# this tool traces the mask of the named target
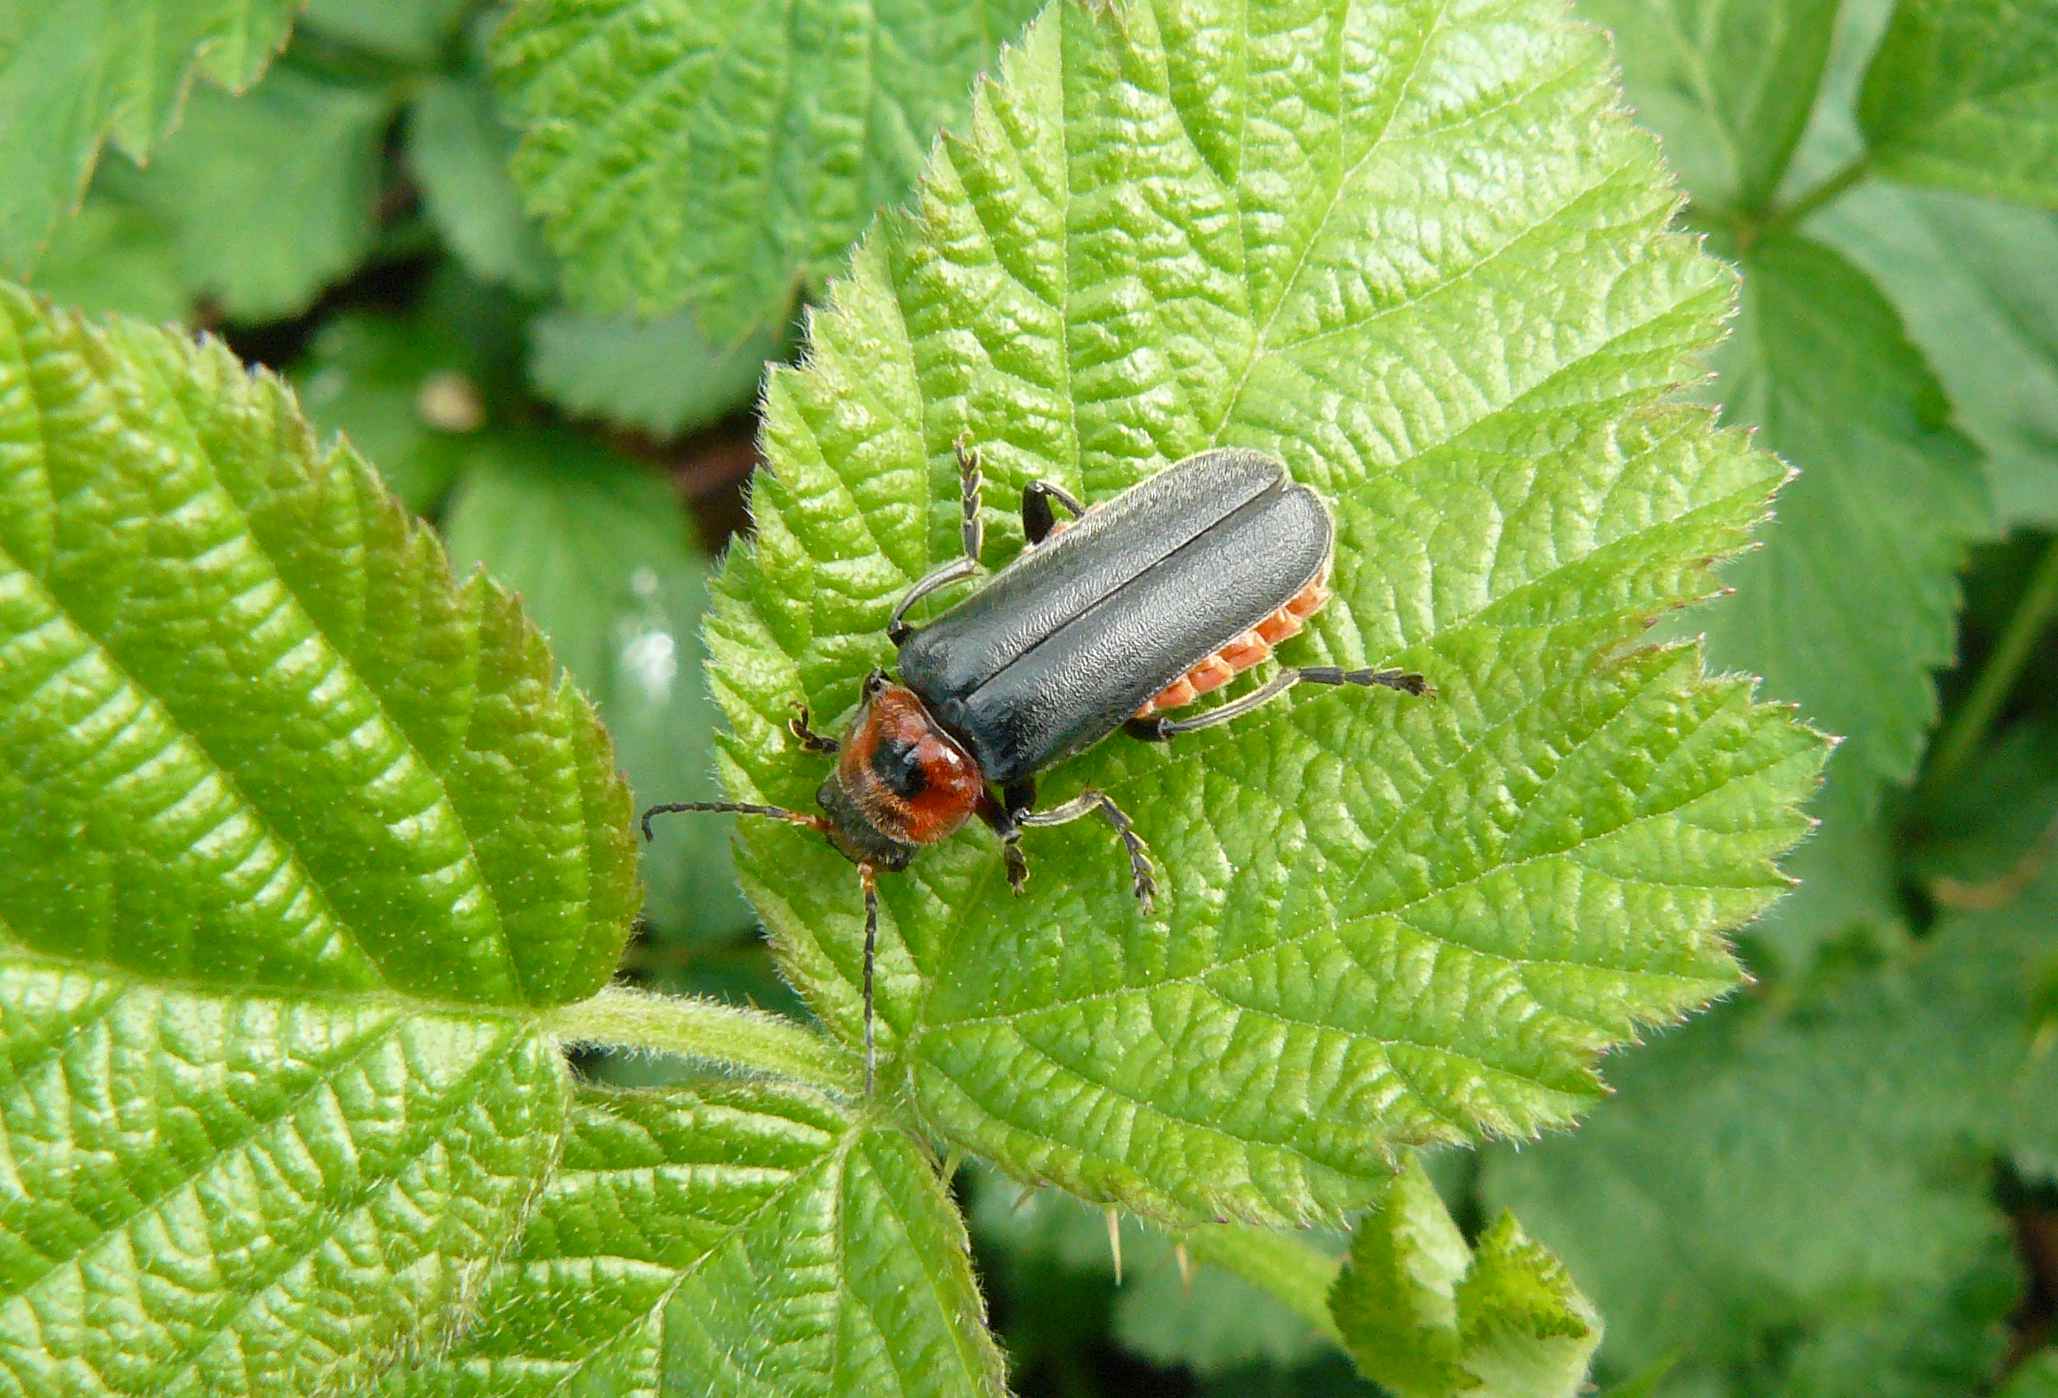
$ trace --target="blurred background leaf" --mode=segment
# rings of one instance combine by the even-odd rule
[[[1042,0],[913,0],[889,6],[806,0],[783,6],[699,3],[695,0],[522,0],[493,42],[502,88],[525,133],[514,166],[531,210],[545,221],[574,299],[586,309],[656,316],[690,305],[713,342],[726,348],[752,331],[786,322],[797,292],[818,291],[876,211],[905,199],[936,130],[965,116],[969,83],[1042,6]]]
[[[206,79],[202,90],[244,91],[262,74],[290,30],[296,0],[84,0],[56,5],[39,0],[0,0],[0,192],[0,273],[22,277],[30,271],[55,228],[77,207],[107,139],[134,161],[143,161],[176,125],[197,79]]]

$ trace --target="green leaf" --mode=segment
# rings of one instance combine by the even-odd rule
[[[1819,738],[1751,701],[1744,680],[1707,681],[1694,651],[1631,646],[1654,615],[1710,593],[1706,561],[1740,547],[1784,469],[1665,395],[1719,332],[1731,278],[1666,226],[1675,202],[1651,141],[1617,115],[1603,38],[1545,0],[1451,13],[1424,3],[1283,13],[1222,5],[1054,10],[1037,24],[928,174],[917,212],[877,229],[814,323],[807,366],[771,377],[755,540],[731,551],[708,634],[731,737],[724,777],[737,798],[807,804],[823,771],[782,736],[790,700],[804,696],[825,725],[850,706],[865,670],[893,658],[882,627],[904,588],[957,547],[954,436],[966,431],[986,452],[990,566],[1019,547],[1015,503],[1033,476],[1099,501],[1183,455],[1222,442],[1269,449],[1335,503],[1338,595],[1286,660],[1406,665],[1432,676],[1440,699],[1301,692],[1245,723],[1162,747],[1114,741],[1048,774],[1046,801],[1095,785],[1124,801],[1165,871],[1156,914],[1141,916],[1107,832],[1083,824],[1029,837],[1029,894],[1010,899],[991,835],[970,829],[883,885],[877,997],[885,1084],[909,1090],[929,1127],[1015,1174],[1182,1222],[1332,1218],[1371,1199],[1397,1146],[1562,1126],[1601,1092],[1593,1057],[1646,1023],[1682,1016],[1736,982],[1721,932],[1756,916],[1784,886],[1771,861],[1793,841],[1823,753]],[[807,832],[745,822],[741,868],[791,977],[846,1042],[858,1035],[861,922],[850,868]]]
[[[1309,1240],[1240,1226],[1206,1225],[1187,1234],[1189,1265],[1183,1268],[1175,1255],[1175,1240],[1130,1214],[1119,1219],[1122,1275],[1113,1295],[1112,1331],[1122,1345],[1156,1364],[1183,1366],[1206,1378],[1258,1361],[1288,1367],[1330,1350],[1332,1342],[1304,1311],[1326,1317],[1326,1286],[1334,1274],[1339,1235],[1319,1234]],[[1089,1276],[1102,1285],[1113,1284],[1114,1259],[1104,1212],[1051,1189],[1027,1190],[989,1171],[979,1171],[972,1197],[972,1226],[982,1245],[1006,1249],[1012,1262],[1047,1264],[1076,1281]],[[1208,1265],[1202,1255],[1236,1254],[1241,1261],[1260,1248],[1301,1249],[1314,1283],[1294,1307],[1223,1265]],[[1211,1245],[1215,1234],[1225,1237],[1221,1247]]]
[[[442,77],[430,82],[410,110],[407,137],[408,162],[421,186],[426,212],[453,250],[478,277],[539,296],[555,284],[556,270],[538,227],[525,216],[508,169],[516,141],[504,124],[484,74],[467,73],[458,77]]]
[[[848,245],[882,207],[904,198],[937,129],[965,111],[967,85],[1040,6],[1042,0],[916,0],[883,8],[851,0],[799,0],[788,6],[703,4],[693,0],[523,0],[494,39],[495,62],[525,130],[514,175],[563,260],[567,291],[591,310],[661,315],[690,303],[718,345],[785,321],[798,285],[817,285],[844,266]]]
[[[635,905],[626,795],[589,706],[554,675],[539,639],[504,592],[482,579],[454,588],[439,549],[346,446],[320,452],[287,392],[213,343],[120,321],[97,330],[0,286],[0,810],[0,1122],[11,1184],[0,1253],[0,1366],[29,1391],[309,1391],[362,1378],[399,1344],[448,1324],[475,1268],[500,1251],[553,1152],[566,1094],[561,1057],[535,1028],[534,1009],[589,994],[608,977]]]
[[[1739,560],[1724,573],[1739,595],[1705,622],[1711,656],[1718,664],[1761,672],[1771,695],[1795,700],[1819,724],[1850,737],[1833,771],[1860,810],[1869,809],[1881,784],[1910,777],[1938,711],[1930,673],[1954,659],[1960,591],[1956,576],[1971,542],[1992,532],[1990,506],[1976,448],[1953,426],[1945,394],[1876,287],[1840,256],[1807,239],[1783,234],[1756,243],[1743,255],[1744,297],[1736,335],[1717,357],[1729,419],[1762,426],[1765,443],[1801,468],[1799,478],[1779,497],[1779,523],[1764,549]]]
[[[441,499],[473,447],[485,414],[476,359],[469,344],[426,315],[405,318],[350,312],[326,319],[291,376],[308,416],[324,431],[342,431],[380,471],[391,488],[412,511],[427,511]]]
[[[665,481],[578,436],[533,432],[498,435],[480,449],[449,511],[445,529],[453,560],[461,570],[478,563],[519,593],[566,669],[598,706],[638,808],[662,800],[716,799],[713,740],[716,717],[705,686],[700,626],[706,603],[706,565],[680,501]],[[645,861],[648,918],[662,927],[709,936],[748,926],[755,920],[736,892],[725,825],[713,820],[674,820],[659,856]]]
[[[734,346],[718,349],[700,331],[691,312],[643,323],[627,317],[599,317],[559,308],[531,321],[530,373],[538,392],[573,414],[598,417],[660,436],[672,436],[704,426],[748,405],[756,393],[768,361],[788,357],[787,337],[767,329],[756,332]]]
[[[238,100],[206,88],[196,92],[182,126],[147,172],[109,169],[114,192],[142,203],[174,230],[181,276],[192,293],[214,297],[231,319],[254,321],[292,316],[306,309],[325,286],[355,267],[372,248],[382,173],[382,146],[396,97],[383,89],[347,85],[284,64],[250,95]]]
[[[1907,330],[1942,382],[1965,431],[1985,453],[1997,519],[2002,526],[2058,527],[2058,280],[2048,273],[2058,262],[2058,215],[1953,193],[1867,183],[1829,205],[1808,228],[1869,273],[1907,321]]]
[[[2052,1141],[2049,1104],[2058,1098],[2058,1067],[2031,1030],[2032,973],[2058,915],[2058,878],[2047,876],[2037,894],[2004,911],[1948,919],[1928,941],[1783,1020],[1762,1007],[1737,1011],[1669,1036],[1617,1072],[1617,1094],[1574,1139],[1488,1156],[1487,1197],[1515,1209],[1565,1257],[1610,1320],[1605,1362],[1630,1369],[1677,1349],[1709,1374],[1775,1355],[1780,1362],[1738,1392],[1961,1393],[1975,1389],[2001,1351],[2021,1276],[1994,1277],[2008,1257],[2005,1222],[1990,1199],[1992,1158]],[[1836,1382],[1804,1388],[1793,1372],[1835,1372]],[[1835,1355],[1869,1357],[1863,1367],[1832,1361]]]
[[[2028,1359],[1999,1391],[1998,1398],[2058,1398],[2058,1349],[2046,1348]]]
[[[851,1116],[816,1093],[797,1087],[735,1083],[644,1093],[581,1092],[574,1104],[561,1166],[539,1197],[519,1244],[484,1278],[477,1309],[490,1322],[432,1361],[395,1375],[389,1391],[426,1394],[689,1393],[764,1394],[771,1398],[880,1393],[999,1394],[1003,1361],[984,1327],[983,1306],[967,1263],[964,1227],[925,1154],[899,1130]]]
[[[473,0],[411,0],[404,4],[365,4],[358,0],[309,0],[302,21],[307,27],[397,61],[416,66],[431,66],[450,43]]]
[[[1858,111],[1876,169],[1897,180],[2058,208],[2058,0],[1901,0],[1865,78]]]
[[[1582,1392],[1591,1355],[1601,1336],[1600,1318],[1553,1255],[1529,1239],[1511,1215],[1505,1214],[1486,1230],[1475,1249],[1468,1248],[1419,1162],[1412,1160],[1390,1183],[1354,1235],[1348,1262],[1331,1291],[1331,1307],[1348,1349],[1364,1374],[1404,1398],[1475,1391],[1548,1397]]]
[[[1837,0],[1804,0],[1772,5],[1733,0],[1579,0],[1579,14],[1614,31],[1625,85],[1639,119],[1662,136],[1669,161],[1696,202],[1732,212],[1762,210],[1771,202],[1807,122],[1823,74],[1838,10]]]
[[[89,312],[116,312],[159,321],[186,317],[191,301],[179,271],[174,233],[158,215],[129,201],[95,194],[60,228],[39,263],[32,281],[36,289],[56,302]]]
[[[1770,981],[1807,973],[1819,953],[1843,935],[1904,932],[1908,907],[1903,889],[1897,837],[1892,818],[1873,808],[1876,794],[1854,782],[1833,781],[1809,808],[1820,823],[1783,864],[1799,885],[1742,933],[1742,959],[1756,977]]]
[[[0,0],[0,127],[10,132],[0,151],[0,273],[24,275],[67,213],[77,208],[107,137],[139,162],[177,125],[195,74],[234,92],[254,84],[286,39],[297,0],[81,0],[53,5],[46,0]]]

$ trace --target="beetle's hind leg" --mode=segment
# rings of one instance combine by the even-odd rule
[[[1154,868],[1144,841],[1136,832],[1130,819],[1104,792],[1088,787],[1071,801],[1044,811],[1015,810],[1011,813],[1014,823],[1022,827],[1040,827],[1060,825],[1097,812],[1110,824],[1122,842],[1129,857],[1133,891],[1147,912],[1151,908],[1156,889]]]
[[[1032,547],[1041,543],[1052,533],[1057,524],[1051,502],[1062,505],[1075,519],[1084,514],[1084,508],[1078,500],[1060,488],[1040,480],[1033,480],[1025,487],[1022,500],[1022,520],[1026,541]]]
[[[1435,689],[1421,674],[1395,669],[1364,668],[1347,670],[1332,665],[1283,669],[1265,684],[1219,707],[1187,720],[1171,720],[1159,717],[1128,720],[1124,730],[1132,736],[1149,741],[1163,741],[1173,737],[1230,722],[1258,708],[1299,683],[1388,687],[1417,696],[1434,697]]]
[[[905,622],[906,614],[918,600],[943,587],[971,576],[978,571],[983,542],[983,518],[981,512],[982,477],[979,452],[970,443],[968,434],[962,433],[955,439],[954,446],[960,479],[961,507],[961,555],[919,579],[902,598],[890,617],[887,629],[889,639],[898,646],[912,632]]]

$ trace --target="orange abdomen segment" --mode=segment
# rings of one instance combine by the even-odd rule
[[[1270,657],[1277,645],[1300,631],[1307,620],[1329,600],[1326,569],[1283,606],[1231,640],[1169,684],[1136,711],[1136,718],[1145,718],[1182,707],[1230,682],[1236,675]]]

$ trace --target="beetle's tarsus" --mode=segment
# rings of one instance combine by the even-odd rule
[[[1071,801],[1044,811],[1016,810],[1011,813],[1013,823],[1021,827],[1062,825],[1097,811],[1116,832],[1128,856],[1131,869],[1133,891],[1146,910],[1150,910],[1156,889],[1155,873],[1146,842],[1136,831],[1130,819],[1109,796],[1095,788],[1087,788]]]
[[[795,710],[795,715],[787,724],[788,731],[801,745],[805,750],[816,753],[833,754],[839,751],[838,740],[813,732],[810,726],[812,713],[805,701],[795,700],[792,706]]]
[[[1003,842],[1003,853],[1007,879],[1013,893],[1018,896],[1024,892],[1029,875],[1026,857],[1020,847],[1018,838],[1010,838]]]

